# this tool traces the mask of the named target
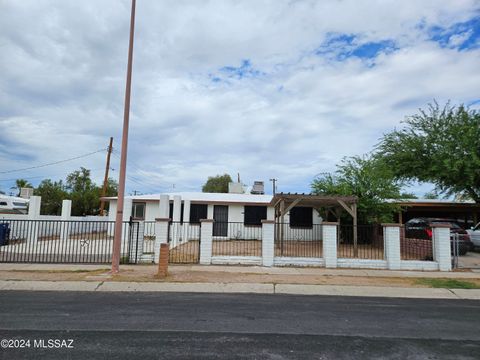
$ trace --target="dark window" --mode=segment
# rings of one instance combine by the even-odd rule
[[[9,205],[7,203],[7,202],[2,201],[1,203],[0,201],[0,205],[5,206]]]
[[[244,224],[247,225],[261,225],[261,220],[263,220],[267,218],[267,207],[265,206],[245,206],[244,209]]]
[[[173,203],[170,203],[169,206],[169,215],[170,221],[173,221]],[[181,204],[180,219],[180,223],[183,223],[184,205],[184,203]]]
[[[133,203],[132,208],[132,217],[136,219],[144,219],[145,215],[145,208],[146,204],[144,203]]]
[[[290,211],[290,226],[293,227],[306,227],[311,228],[313,223],[313,212],[311,207],[293,207]]]
[[[190,209],[190,223],[200,223],[201,218],[202,219],[207,219],[207,213],[208,205],[206,204],[191,204]]]

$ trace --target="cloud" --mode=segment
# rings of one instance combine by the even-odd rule
[[[157,192],[171,189],[198,190],[209,175],[240,172],[245,183],[277,177],[281,191],[309,191],[309,185],[315,174],[332,170],[341,157],[367,153],[384,133],[399,125],[401,120],[434,99],[469,104],[479,100],[478,4],[474,1],[444,1],[413,2],[373,1],[259,1],[254,3],[231,1],[184,1],[138,2],[137,6],[127,191]],[[129,19],[129,1],[10,1],[2,1],[0,16],[0,45],[5,56],[0,57],[0,162],[3,169],[32,166],[106,148],[109,136],[114,136],[114,148],[120,150]],[[106,154],[97,155],[57,167],[18,173],[18,177],[31,177],[34,184],[42,174],[57,179],[82,165],[91,168],[96,181],[101,182]],[[0,189],[9,189],[13,175],[0,177]],[[118,154],[112,158],[113,176],[118,176]]]

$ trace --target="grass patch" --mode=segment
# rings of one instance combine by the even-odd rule
[[[461,289],[480,289],[480,285],[473,282],[454,279],[436,278],[420,278],[415,281],[416,284],[421,285],[426,285],[433,288]]]

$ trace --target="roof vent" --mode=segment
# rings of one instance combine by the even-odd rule
[[[264,182],[262,181],[254,181],[254,182],[253,186],[251,190],[251,194],[265,195],[264,186]]]

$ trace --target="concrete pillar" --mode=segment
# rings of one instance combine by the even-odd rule
[[[184,200],[184,205],[183,218],[183,222],[188,224],[190,220],[190,213],[191,201],[189,200]]]
[[[385,255],[386,260],[388,269],[393,270],[400,270],[401,266],[400,245],[400,224],[382,224],[384,237]]]
[[[432,225],[433,233],[433,250],[434,260],[438,263],[440,271],[451,271],[452,269],[450,231],[450,225],[436,224],[438,225]]]
[[[267,206],[267,220],[275,220],[275,210],[273,206],[269,206],[268,208]]]
[[[169,218],[156,218],[155,221],[155,234],[154,255],[154,259],[155,263],[158,263],[159,258],[160,254],[160,250],[161,244],[168,244],[169,221]]]
[[[332,222],[323,222],[322,225],[323,250],[323,255],[325,263],[326,268],[337,268],[337,237],[338,223]]]
[[[201,225],[200,248],[200,264],[207,265],[211,264],[212,250],[212,237],[213,223],[213,219],[200,219]]]
[[[263,266],[267,266],[269,267],[273,266],[274,262],[274,228],[275,224],[274,220],[262,220],[262,262]]]
[[[173,219],[172,217],[173,222],[180,222],[181,216],[181,196],[179,195],[175,195],[173,198]]]
[[[70,231],[70,226],[72,201],[70,200],[63,200],[62,203],[61,221],[62,220],[60,231],[60,239],[63,241],[67,241]]]
[[[207,208],[207,219],[213,219],[214,217],[213,218],[214,212],[214,205],[210,205],[210,203]]]
[[[160,194],[159,211],[159,218],[169,218],[169,195],[163,194],[161,196]]]
[[[36,243],[38,239],[38,234],[40,230],[40,221],[39,221],[41,202],[41,196],[31,196],[29,200],[28,215],[28,222],[27,226],[28,232],[28,241],[32,243]]]

